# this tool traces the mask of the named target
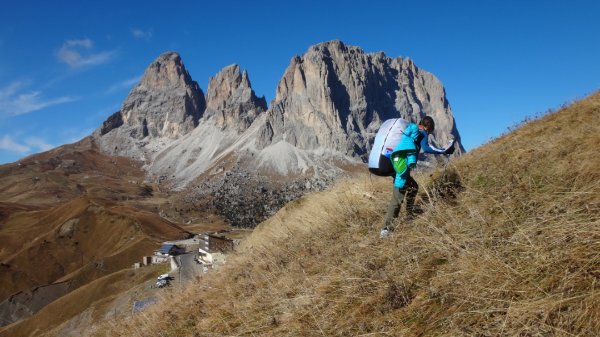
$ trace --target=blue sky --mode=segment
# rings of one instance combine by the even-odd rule
[[[361,47],[368,52],[384,51],[390,57],[410,57],[420,67],[436,75],[443,82],[466,149],[472,149],[499,135],[526,117],[581,97],[600,88],[600,1],[375,1],[184,1],[173,3],[162,1],[35,1],[20,0],[0,3],[0,163],[13,162],[24,156],[77,140],[89,134],[119,107],[148,64],[162,52],[173,50],[179,52],[191,75],[206,93],[208,79],[225,66],[235,63],[248,70],[253,87],[258,95],[265,95],[269,103],[274,96],[276,86],[292,56],[304,53],[310,45],[334,39]]]

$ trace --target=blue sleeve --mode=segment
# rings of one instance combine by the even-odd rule
[[[436,154],[444,154],[445,151],[436,147],[430,145],[428,141],[428,134],[425,130],[420,130],[420,131],[423,135],[421,142],[421,148],[425,153]]]

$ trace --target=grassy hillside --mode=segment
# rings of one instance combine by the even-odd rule
[[[419,176],[423,214],[411,224],[399,223],[393,237],[380,241],[378,234],[391,190],[391,181],[381,178],[361,176],[345,181],[328,191],[311,195],[290,204],[260,226],[223,268],[184,290],[172,292],[163,299],[164,303],[135,316],[98,325],[93,333],[97,336],[486,336],[599,336],[600,328],[600,164],[597,147],[600,142],[600,94],[596,94],[556,113],[543,117],[452,162],[447,169],[428,176]]]

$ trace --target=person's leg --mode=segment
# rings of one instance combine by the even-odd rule
[[[415,201],[418,191],[419,186],[415,180],[410,175],[407,179],[404,189],[406,196],[406,216],[409,221],[415,216]]]
[[[394,219],[398,217],[403,199],[404,199],[405,192],[403,189],[393,188],[393,192],[390,201],[387,212],[383,227],[383,229],[387,229],[389,231],[393,231],[392,223]]]

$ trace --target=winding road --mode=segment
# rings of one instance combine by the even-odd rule
[[[202,266],[195,261],[196,253],[192,252],[193,253],[188,253],[177,256],[177,261],[179,264],[179,270],[172,273],[177,278],[177,282],[183,283],[194,280],[195,280],[197,276],[203,275]]]

